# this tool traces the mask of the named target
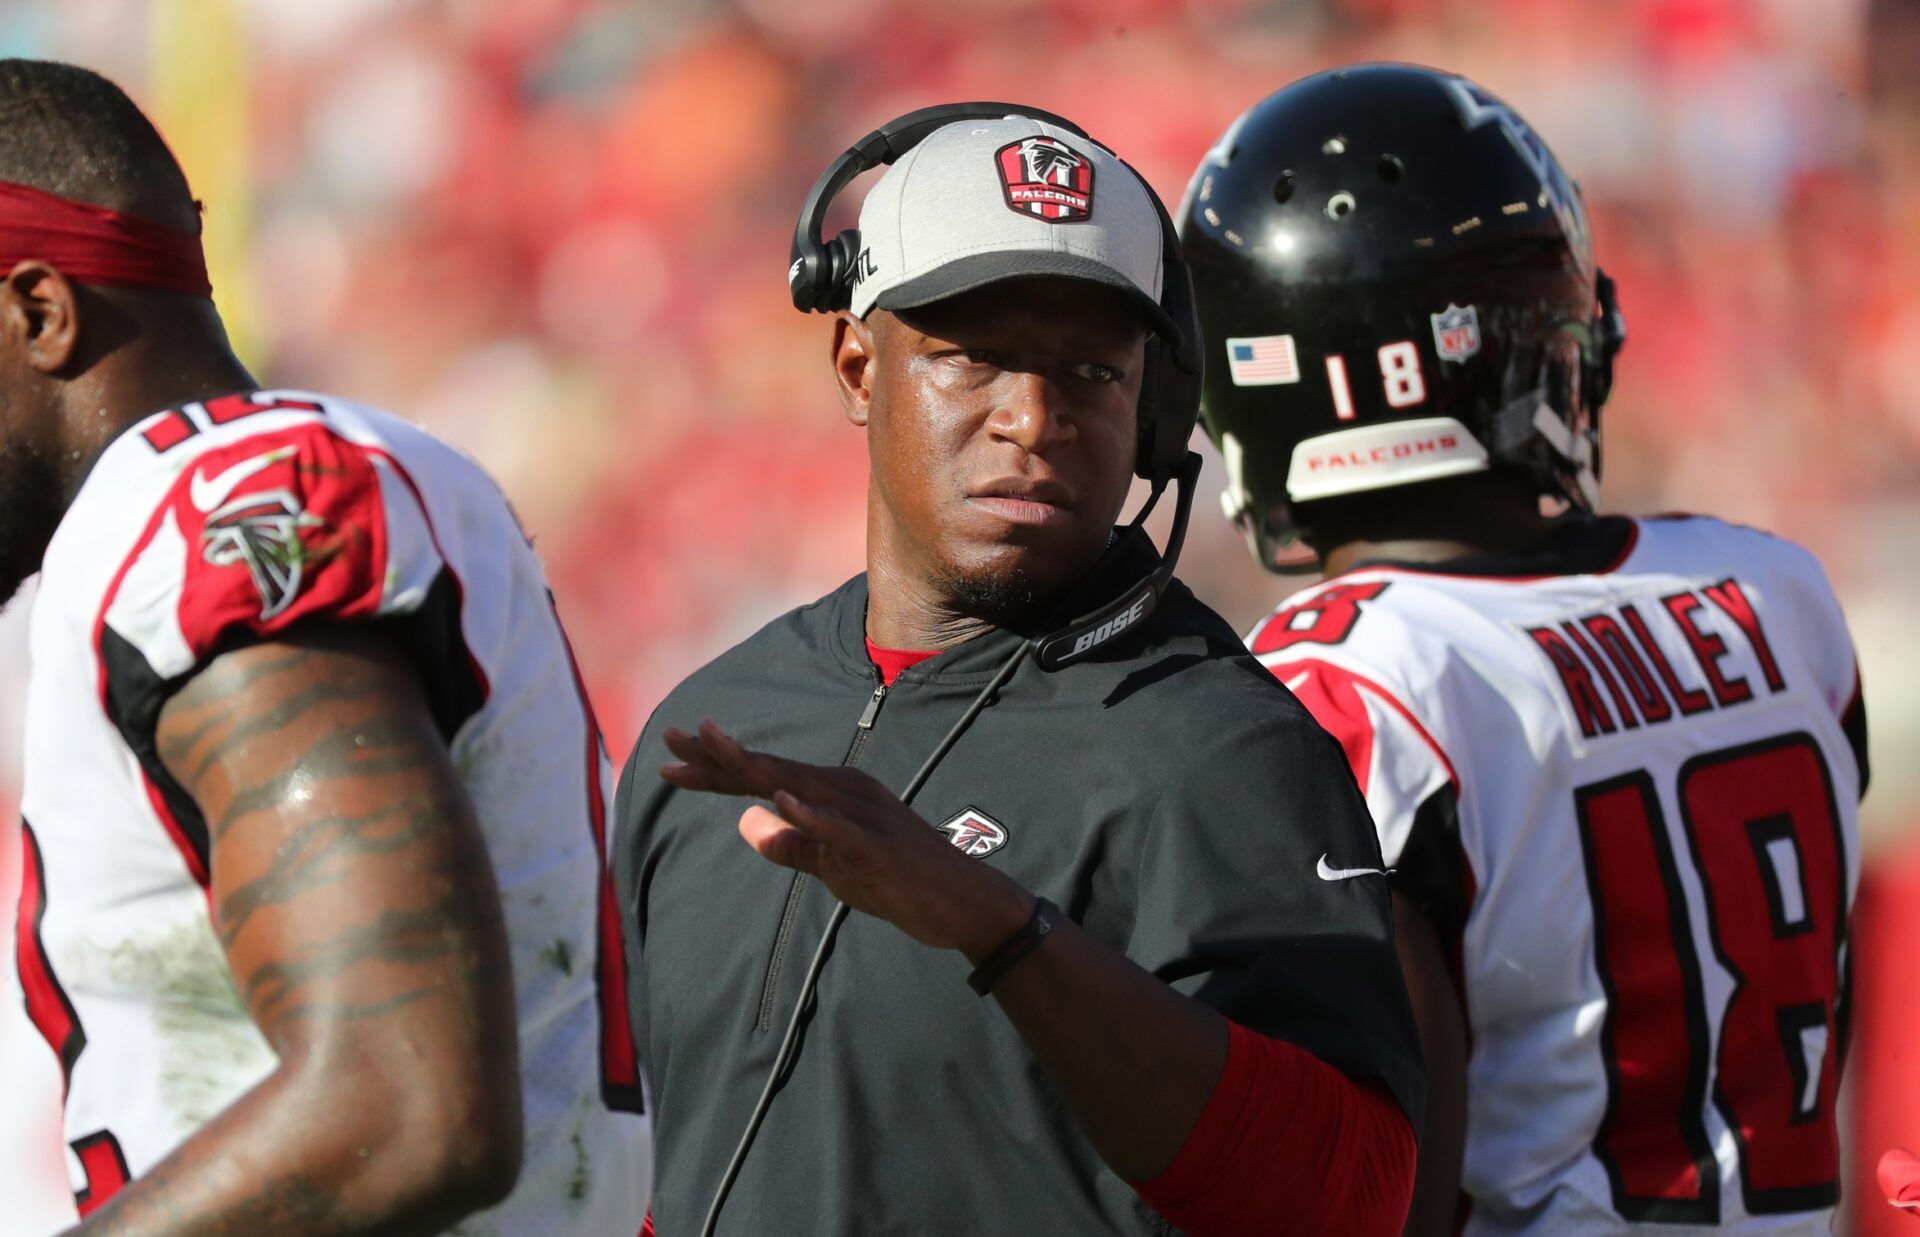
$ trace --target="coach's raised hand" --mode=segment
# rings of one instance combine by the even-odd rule
[[[967,858],[874,778],[856,769],[819,767],[745,749],[709,719],[694,736],[672,728],[662,738],[680,762],[661,766],[662,778],[683,789],[771,799],[775,810],[753,805],[740,816],[739,831],[762,856],[815,877],[847,905],[890,922],[923,944],[961,950],[976,965],[1027,922],[1035,897],[993,867]],[[1165,1169],[1201,1111],[1224,1060],[1226,1033],[1218,1014],[1186,999],[1066,921],[1049,933],[1046,944],[1009,972],[992,993],[1074,1106],[1091,1141],[1110,1165],[1127,1180],[1144,1180]],[[1102,1034],[1102,1028],[1125,1024],[1129,1036]]]
[[[681,788],[771,800],[773,808],[754,804],[739,817],[739,832],[763,858],[817,878],[837,898],[857,910],[889,922],[924,945],[960,950],[976,962],[1023,925],[1032,910],[1035,897],[999,871],[967,858],[885,786],[859,769],[810,765],[746,749],[710,719],[694,735],[672,728],[663,735],[667,746],[682,762],[661,766],[664,779]]]

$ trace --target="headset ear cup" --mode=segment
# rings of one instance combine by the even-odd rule
[[[1179,472],[1189,449],[1189,441],[1198,419],[1199,378],[1184,371],[1173,356],[1171,347],[1157,338],[1148,340],[1139,407],[1139,433],[1135,471],[1140,477],[1156,481],[1169,480]]]
[[[858,229],[847,229],[825,244],[803,253],[793,261],[789,274],[790,295],[795,306],[804,312],[812,311],[829,312],[848,308],[851,300],[851,275],[860,244]]]
[[[1149,338],[1146,345],[1139,402],[1135,474],[1149,480],[1157,480],[1167,475],[1159,458],[1164,404],[1161,390],[1167,361],[1165,345],[1157,338]]]
[[[821,249],[814,247],[794,258],[791,264],[788,277],[790,297],[795,308],[803,312],[810,312],[818,308],[821,273],[824,257]]]
[[[1173,356],[1170,345],[1150,340],[1142,387],[1140,455],[1136,472],[1150,480],[1170,480],[1179,472],[1187,456],[1192,433],[1198,421],[1200,382],[1198,373],[1188,373]]]
[[[1170,480],[1179,473],[1187,456],[1189,442],[1199,416],[1204,365],[1202,336],[1191,281],[1172,222],[1162,214],[1165,243],[1162,306],[1182,334],[1179,342],[1149,338],[1143,376],[1141,408],[1142,437],[1136,472],[1150,480]]]
[[[826,273],[828,281],[823,287],[819,307],[827,312],[849,309],[852,297],[852,277],[860,247],[860,235],[857,229],[846,229],[839,233],[826,247],[828,269]]]

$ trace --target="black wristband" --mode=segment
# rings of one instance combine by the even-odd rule
[[[1043,897],[1036,900],[1032,915],[1024,926],[989,953],[967,978],[968,985],[980,996],[986,996],[1008,970],[1034,951],[1051,931],[1060,912],[1052,903]]]

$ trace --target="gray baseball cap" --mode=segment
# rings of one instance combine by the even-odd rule
[[[1005,279],[1047,275],[1085,279],[1128,292],[1160,335],[1176,339],[1179,332],[1160,305],[1165,249],[1163,228],[1150,190],[1132,170],[1096,143],[1041,121],[1018,115],[998,119],[958,121],[936,130],[889,167],[867,195],[858,220],[862,248],[854,264],[851,311],[863,319],[876,307],[892,311],[924,305]]]

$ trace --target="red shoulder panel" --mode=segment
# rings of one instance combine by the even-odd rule
[[[1354,677],[1340,668],[1319,660],[1301,660],[1272,667],[1273,672],[1320,724],[1340,743],[1363,796],[1368,791],[1374,742],[1374,728]]]
[[[1314,717],[1342,745],[1363,795],[1368,792],[1376,728],[1361,696],[1367,693],[1399,714],[1423,742],[1446,773],[1457,794],[1461,789],[1459,777],[1446,753],[1410,708],[1385,686],[1351,669],[1318,659],[1304,658],[1272,665],[1269,670],[1287,686]]]
[[[178,617],[182,632],[196,656],[204,656],[238,633],[271,634],[308,619],[357,620],[375,616],[382,598],[388,554],[388,532],[376,470],[367,453],[316,423],[256,435],[205,453],[178,480],[167,501],[188,547]]]

